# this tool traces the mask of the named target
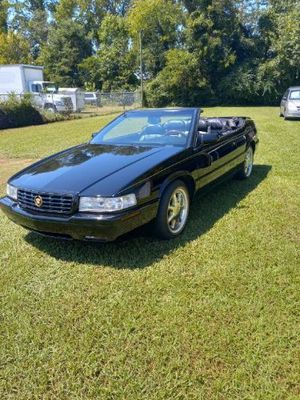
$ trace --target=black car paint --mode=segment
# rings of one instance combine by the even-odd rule
[[[238,167],[243,163],[246,150],[250,145],[255,148],[258,142],[255,125],[252,120],[245,118],[245,123],[241,128],[211,144],[202,144],[197,142],[198,133],[197,128],[201,109],[194,109],[194,120],[186,147],[166,146],[161,147],[151,146],[122,146],[94,144],[88,143],[68,149],[38,162],[13,176],[8,182],[17,187],[53,193],[73,193],[78,210],[79,196],[118,196],[130,193],[136,193],[138,201],[137,206],[122,212],[97,214],[76,212],[71,215],[56,215],[22,209],[16,202],[7,197],[0,199],[0,206],[7,216],[15,222],[29,229],[42,233],[77,239],[113,240],[125,233],[152,220],[157,214],[160,196],[169,183],[179,178],[186,183],[192,196],[197,190]]]

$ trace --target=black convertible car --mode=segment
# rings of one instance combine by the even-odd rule
[[[253,121],[245,117],[211,118],[201,119],[201,108],[178,108],[174,109],[150,109],[129,111],[122,114],[93,136],[90,142],[68,149],[37,162],[13,176],[7,184],[7,196],[0,200],[0,207],[11,220],[24,227],[42,234],[70,239],[112,241],[121,235],[153,220],[156,234],[162,238],[169,239],[178,236],[186,226],[191,201],[196,191],[227,173],[234,173],[241,178],[250,178],[253,165],[253,156],[258,144],[257,132]]]

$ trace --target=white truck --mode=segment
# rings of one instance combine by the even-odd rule
[[[5,100],[8,94],[13,93],[20,96],[24,95],[26,93],[31,93],[33,98],[34,104],[38,107],[53,112],[60,112],[77,111],[73,104],[70,96],[59,93],[53,82],[44,81],[43,70],[43,66],[38,66],[19,64],[14,65],[0,65],[0,100]]]

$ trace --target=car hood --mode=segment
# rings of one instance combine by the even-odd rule
[[[59,153],[30,166],[13,177],[9,182],[17,187],[33,190],[57,193],[79,193],[89,189],[96,184],[98,188],[101,181],[105,182],[105,186],[99,194],[106,195],[122,188],[128,183],[132,182],[132,170],[134,169],[136,175],[140,175],[144,173],[159,162],[168,158],[180,151],[179,147],[164,147],[120,146],[85,144]]]

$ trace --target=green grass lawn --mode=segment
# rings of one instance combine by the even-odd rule
[[[165,242],[156,240],[145,228],[111,244],[89,244],[77,242],[62,242],[40,237],[15,225],[0,214],[0,399],[35,399],[180,400],[245,399],[249,400],[300,399],[300,348],[299,181],[300,121],[284,121],[278,117],[278,108],[217,108],[205,110],[205,116],[248,115],[255,119],[261,140],[252,177],[247,181],[232,180],[222,184],[208,194],[197,195],[191,209],[190,221],[183,235],[176,240]],[[97,117],[0,132],[0,185],[3,194],[7,177],[34,160],[85,140],[112,117]]]

